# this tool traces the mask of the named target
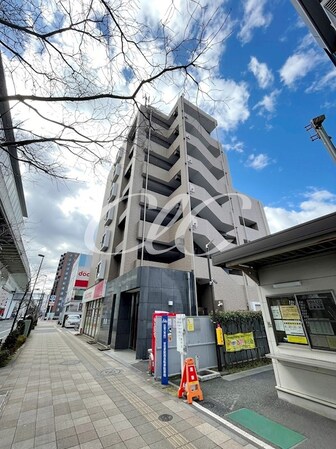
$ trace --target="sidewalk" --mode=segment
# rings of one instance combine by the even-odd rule
[[[0,398],[4,398],[0,407],[0,449],[106,449],[170,449],[174,448],[193,449],[253,449],[258,447],[223,427],[216,421],[161,389],[154,386],[152,379],[107,356],[71,333],[57,328],[54,322],[40,322],[15,360],[6,367],[0,369]]]

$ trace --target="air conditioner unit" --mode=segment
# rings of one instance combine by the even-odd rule
[[[323,9],[328,17],[333,28],[336,29],[336,0],[322,0],[321,5]]]
[[[194,185],[190,183],[189,185],[189,189],[190,193],[194,193],[195,191],[195,186]]]
[[[186,134],[186,139],[189,140],[190,140],[190,134]]]
[[[121,147],[117,153],[116,159],[116,163],[119,163],[120,162],[122,158],[123,150]]]
[[[101,247],[100,250],[102,251],[106,251],[108,248],[110,241],[110,237],[111,233],[110,230],[105,230],[105,232],[102,239],[101,243]]]
[[[97,266],[96,273],[96,280],[99,280],[104,279],[106,265],[106,261],[104,260],[100,260]]]
[[[179,181],[181,180],[181,176],[180,173],[178,173],[174,176],[174,180]]]
[[[178,147],[173,153],[173,155],[178,156],[180,156],[180,150]]]
[[[118,187],[116,183],[112,183],[111,189],[110,191],[109,202],[113,201],[116,197],[117,195]]]
[[[114,207],[111,208],[106,212],[105,217],[105,226],[109,226],[113,220],[114,216]]]
[[[112,182],[115,182],[117,180],[120,175],[121,171],[121,166],[120,164],[116,164],[114,170],[113,176],[112,178]]]

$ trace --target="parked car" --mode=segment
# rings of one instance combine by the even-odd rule
[[[70,315],[65,319],[64,326],[65,327],[79,327],[81,319],[80,315]]]

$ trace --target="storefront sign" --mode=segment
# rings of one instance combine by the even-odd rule
[[[82,303],[86,303],[93,300],[99,299],[105,296],[106,284],[106,280],[103,280],[94,286],[86,290],[84,293]]]
[[[225,334],[224,336],[226,351],[229,352],[233,352],[250,349],[254,349],[255,347],[255,343],[254,339],[253,332],[249,332],[251,333],[244,333],[230,334],[232,335]]]

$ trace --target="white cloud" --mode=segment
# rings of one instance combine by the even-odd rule
[[[291,208],[289,209],[277,207],[265,207],[265,211],[271,232],[273,233],[319,217],[336,211],[336,195],[326,190],[311,189],[302,196],[306,199],[299,204],[297,209]]]
[[[255,111],[255,109],[259,109],[259,114],[262,115],[266,112],[272,115],[275,111],[277,98],[280,92],[280,90],[276,89],[268,95],[265,95],[262,100],[257,103],[253,108]]]
[[[252,56],[250,60],[250,62],[248,66],[249,70],[253,73],[257,80],[260,88],[264,89],[268,87],[272,84],[274,78],[272,72],[268,67],[266,63],[260,63],[256,57]]]
[[[246,162],[246,166],[247,166],[256,170],[261,170],[265,168],[266,166],[270,165],[271,161],[268,155],[263,153],[261,153],[257,155],[251,154]]]
[[[319,77],[317,81],[313,82],[310,87],[306,89],[306,93],[310,93],[320,91],[324,89],[328,89],[329,91],[334,90],[336,90],[336,70],[332,69],[330,72],[326,73],[323,77]]]
[[[235,136],[234,136],[229,139],[230,138],[225,137],[226,143],[222,143],[222,148],[226,151],[231,151],[239,153],[243,153],[244,151],[244,144],[242,141],[238,141],[237,137]]]
[[[251,41],[254,29],[259,28],[264,28],[268,27],[272,19],[272,15],[264,10],[267,3],[267,0],[246,0],[244,3],[244,15],[242,21],[242,25],[238,36],[244,45],[250,41]]]
[[[316,65],[320,59],[320,55],[313,50],[307,50],[309,51],[295,53],[288,58],[285,63],[279,71],[282,82],[288,87],[294,87],[295,83],[300,79],[305,77]]]

